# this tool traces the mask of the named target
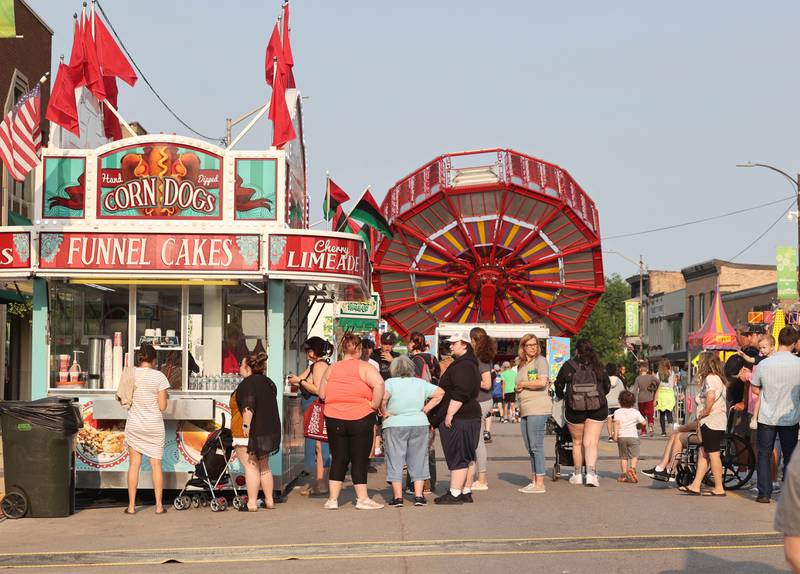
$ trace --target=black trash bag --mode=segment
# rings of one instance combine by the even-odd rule
[[[76,434],[83,426],[83,420],[80,412],[73,400],[50,397],[34,401],[10,401],[0,402],[0,415],[7,414],[25,422],[41,427],[54,432],[58,432],[68,436]]]

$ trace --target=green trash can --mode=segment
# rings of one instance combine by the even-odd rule
[[[83,425],[80,413],[72,399],[49,398],[36,401],[11,401],[0,403],[0,424],[2,429],[5,495],[0,502],[0,508],[8,518],[37,517],[66,517],[75,513],[75,469],[74,436]]]

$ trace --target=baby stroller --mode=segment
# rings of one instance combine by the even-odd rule
[[[552,471],[552,480],[556,481],[560,479],[561,471],[561,466],[574,466],[572,438],[567,425],[564,415],[564,401],[553,401],[552,415],[548,420],[548,428],[551,428],[556,438],[555,449],[555,460]]]
[[[552,481],[558,481],[561,475],[561,466],[574,466],[572,438],[567,425],[559,426],[556,422],[554,423],[556,440],[555,447],[555,460],[552,471]]]
[[[201,450],[201,460],[196,466],[191,476],[175,499],[173,505],[176,510],[182,510],[210,506],[213,513],[227,510],[227,499],[220,495],[220,491],[233,489],[234,495],[232,503],[237,510],[246,503],[245,497],[239,496],[235,483],[231,478],[230,466],[233,455],[233,437],[230,429],[225,427],[225,418],[223,413],[222,427],[208,436]],[[190,497],[186,492],[195,492]]]

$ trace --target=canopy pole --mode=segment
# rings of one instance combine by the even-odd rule
[[[262,106],[258,112],[255,116],[229,144],[225,151],[231,151],[235,146],[250,130],[270,108],[270,104],[268,103]]]

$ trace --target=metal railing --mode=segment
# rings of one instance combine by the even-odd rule
[[[381,207],[384,216],[391,223],[401,213],[434,194],[446,189],[455,187],[456,178],[460,172],[473,171],[480,168],[489,168],[497,183],[503,185],[516,185],[562,200],[594,233],[599,233],[598,213],[594,201],[588,196],[567,171],[555,165],[512,150],[494,149],[468,151],[442,155],[397,182],[388,192]],[[486,164],[486,157],[494,155],[493,163]],[[461,164],[457,168],[453,165],[455,158]]]

